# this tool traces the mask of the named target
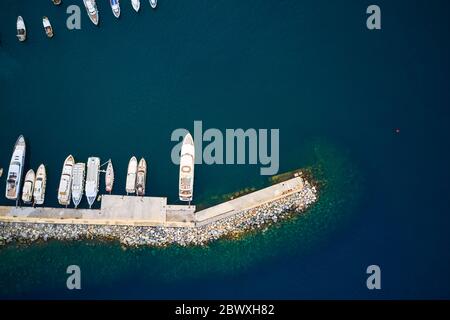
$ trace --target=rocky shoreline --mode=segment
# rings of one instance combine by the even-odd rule
[[[282,198],[248,210],[243,211],[235,215],[204,226],[187,228],[161,227],[150,227],[128,226],[50,224],[42,223],[22,223],[0,222],[0,246],[12,243],[29,243],[37,241],[60,240],[64,241],[101,239],[118,241],[125,246],[164,246],[175,244],[183,246],[198,245],[204,245],[219,238],[239,236],[249,231],[261,229],[280,220],[285,219],[292,214],[299,214],[317,200],[317,188],[304,180],[304,188],[300,191]]]

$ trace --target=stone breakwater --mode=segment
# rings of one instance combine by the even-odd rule
[[[5,245],[9,243],[30,243],[36,241],[59,240],[63,241],[94,239],[115,240],[126,246],[164,246],[175,244],[183,246],[198,245],[204,245],[219,238],[239,236],[247,232],[264,228],[273,223],[286,218],[292,214],[298,214],[302,212],[317,199],[317,192],[314,186],[305,181],[303,189],[300,191],[250,209],[244,210],[230,217],[222,219],[210,224],[198,227],[169,227],[153,226],[149,227],[114,225],[52,224],[40,223],[0,222],[0,245]]]

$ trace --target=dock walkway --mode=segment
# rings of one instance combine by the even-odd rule
[[[209,208],[195,212],[196,207],[192,205],[168,205],[166,197],[146,197],[111,195],[102,195],[101,209],[84,209],[33,207],[25,207],[0,206],[0,221],[12,222],[35,223],[78,224],[117,225],[146,226],[187,227],[202,226],[233,215],[238,213],[282,198],[302,190],[303,186],[303,181],[301,177],[296,177],[291,179],[225,202]]]

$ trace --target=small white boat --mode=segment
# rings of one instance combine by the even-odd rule
[[[44,164],[41,164],[38,168],[37,172],[36,173],[36,178],[35,182],[33,195],[34,199],[34,204],[41,205],[43,204],[45,199],[46,183],[46,170]]]
[[[85,163],[76,163],[73,168],[72,189],[72,200],[74,204],[75,208],[77,208],[81,201],[83,196],[85,181],[85,170],[86,166]]]
[[[136,157],[133,156],[130,160],[128,166],[126,182],[126,191],[127,195],[130,194],[134,194],[135,192],[136,183],[137,167],[137,161]]]
[[[24,137],[20,135],[15,144],[8,171],[6,187],[6,198],[10,200],[18,200],[20,192],[21,184],[23,176],[23,168],[25,159],[26,149],[26,145]]]
[[[54,34],[53,35],[53,30],[49,20],[46,16],[44,16],[42,22],[43,22],[43,26],[46,34],[48,38],[52,38]]]
[[[98,192],[99,188],[100,162],[100,158],[96,157],[89,157],[87,163],[87,169],[86,182],[85,191],[88,203],[90,208],[91,208],[97,197]]]
[[[73,167],[75,163],[74,156],[70,155],[65,159],[63,167],[58,190],[58,200],[59,204],[64,205],[67,207],[70,203],[71,197],[71,187],[72,183]]]
[[[147,171],[147,166],[146,161],[143,157],[139,162],[138,166],[136,182],[136,194],[139,196],[144,196],[145,194],[146,179]]]
[[[95,0],[83,0],[87,13],[91,21],[96,25],[98,25],[99,21],[99,16],[97,6]]]
[[[133,9],[137,12],[139,11],[140,7],[140,0],[131,0],[131,2]]]
[[[22,42],[26,40],[26,29],[24,21],[22,17],[20,16],[18,16],[16,24],[17,32],[17,38]]]
[[[192,201],[193,195],[194,170],[195,160],[195,148],[193,138],[189,132],[184,138],[181,150],[180,164],[179,177],[179,197],[181,201]]]
[[[156,9],[157,5],[157,0],[149,0],[150,4],[153,9]]]
[[[35,180],[35,173],[33,169],[30,169],[26,174],[23,188],[22,193],[22,200],[25,204],[29,204],[32,203],[33,195]]]
[[[105,174],[105,191],[111,194],[113,188],[114,180],[114,171],[111,159],[109,159],[107,167]]]
[[[120,16],[120,5],[119,0],[110,0],[110,5],[113,13],[116,18],[119,18]]]
[[[3,168],[0,168],[0,177],[2,177],[3,173]]]

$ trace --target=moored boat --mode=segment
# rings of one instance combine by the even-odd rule
[[[157,5],[157,0],[149,0],[150,4],[153,9],[156,9]]]
[[[100,158],[96,157],[89,157],[87,163],[87,169],[86,182],[85,191],[88,203],[90,208],[91,208],[97,197],[98,192],[99,188],[100,163]]]
[[[73,156],[69,155],[64,162],[61,176],[58,191],[58,200],[59,204],[64,205],[67,207],[70,203],[71,195],[71,185],[73,172],[73,168],[75,161]]]
[[[95,0],[83,0],[87,13],[91,21],[96,25],[98,25],[99,21],[99,16],[97,6]]]
[[[18,200],[19,195],[20,191],[24,164],[26,151],[26,145],[24,137],[20,135],[15,144],[9,167],[7,178],[6,189],[6,198],[10,200]]]
[[[108,162],[107,168],[105,174],[105,188],[106,192],[111,193],[113,188],[114,180],[114,171],[111,159],[109,159]]]
[[[139,11],[140,7],[140,0],[131,0],[131,2],[133,9],[137,12]]]
[[[52,1],[54,5],[58,5],[61,4],[61,0],[52,0]]]
[[[42,22],[43,22],[43,26],[46,34],[48,38],[52,38],[54,34],[53,33],[53,29],[48,18],[45,16],[44,15]]]
[[[116,18],[119,18],[120,16],[120,5],[119,0],[110,0],[110,5],[113,13]]]
[[[137,161],[136,157],[133,156],[130,160],[128,165],[126,183],[126,191],[127,195],[130,194],[134,194],[135,192],[136,183],[137,167]]]
[[[85,170],[86,166],[85,163],[76,163],[73,168],[72,189],[72,200],[74,204],[74,205],[76,209],[79,205],[82,199],[84,190],[85,178]]]
[[[138,165],[137,175],[136,180],[136,194],[139,196],[144,196],[145,194],[146,179],[147,171],[147,164],[145,159],[141,158]]]
[[[17,34],[17,36],[18,40],[22,42],[26,40],[26,29],[24,21],[22,17],[20,16],[18,16],[16,24]]]
[[[22,193],[22,200],[25,204],[29,204],[32,203],[34,186],[35,182],[35,177],[36,179],[35,173],[33,169],[30,169],[25,176],[25,178]]]
[[[194,168],[195,162],[195,151],[194,142],[192,137],[189,132],[184,138],[181,150],[180,159],[179,182],[179,197],[181,201],[192,201],[193,195]]]
[[[41,205],[43,204],[45,199],[46,183],[46,170],[44,164],[41,164],[38,168],[38,169],[36,173],[36,178],[35,182],[33,195],[34,199],[34,204]]]

